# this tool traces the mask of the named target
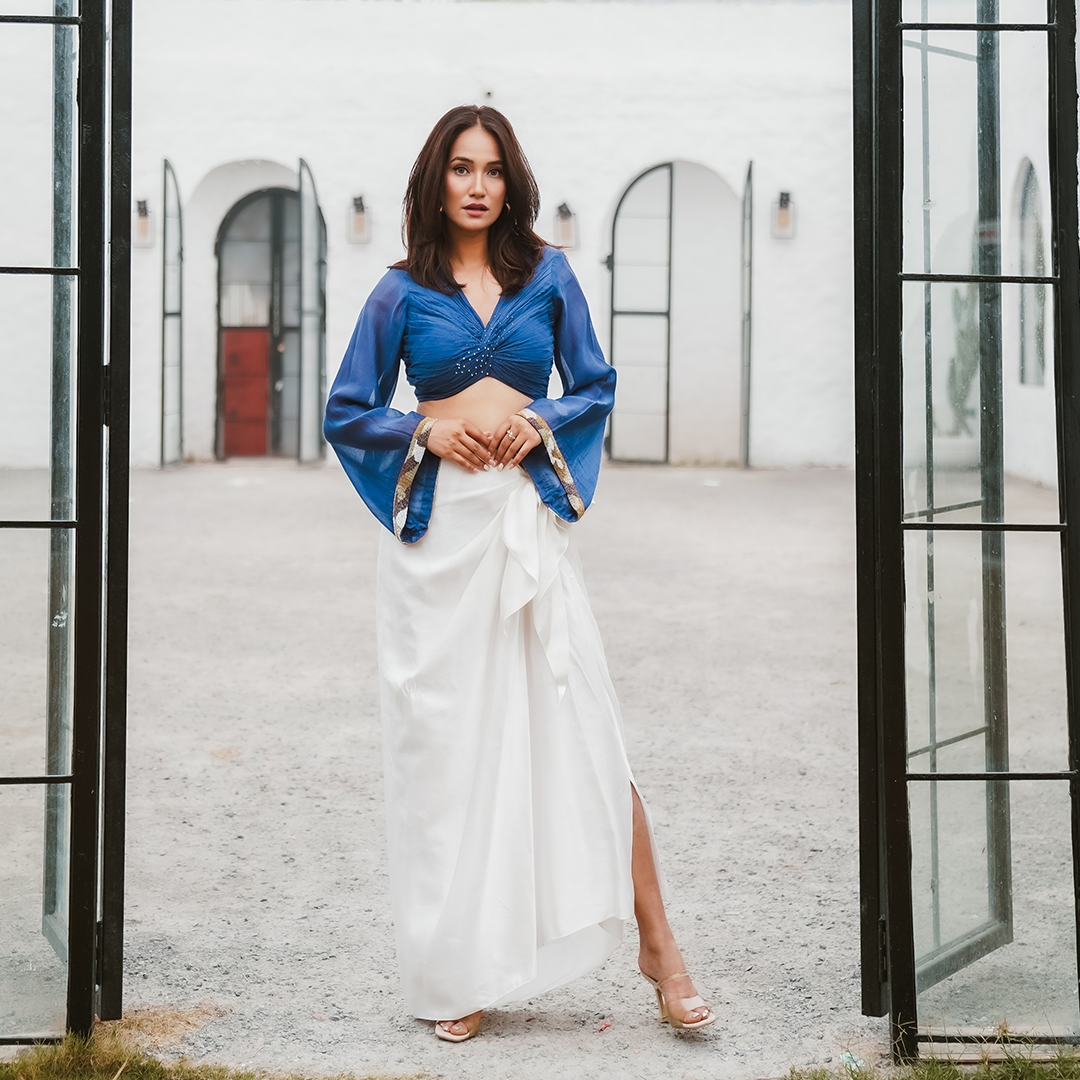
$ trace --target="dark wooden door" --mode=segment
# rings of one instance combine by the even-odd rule
[[[223,380],[224,456],[261,456],[268,454],[269,364],[270,332],[267,328],[222,329]]]

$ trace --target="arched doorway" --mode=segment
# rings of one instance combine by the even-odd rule
[[[228,211],[219,230],[216,246],[218,261],[218,372],[216,457],[281,455],[307,461],[319,456],[322,449],[320,431],[325,364],[325,225],[312,189],[306,214],[301,193],[285,188],[264,189],[247,195]]]
[[[608,449],[615,460],[684,464],[737,464],[742,457],[744,416],[742,273],[743,224],[742,201],[722,178],[704,166],[678,160],[654,166],[634,179],[620,198],[614,217],[609,265],[612,273],[610,358],[620,373]]]

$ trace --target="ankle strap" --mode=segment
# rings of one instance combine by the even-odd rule
[[[678,972],[670,975],[660,980],[657,984],[658,986],[662,986],[666,983],[672,980],[683,977],[689,977],[687,972]]]

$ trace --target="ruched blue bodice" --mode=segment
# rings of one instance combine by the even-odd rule
[[[549,247],[529,286],[512,296],[500,298],[486,327],[462,292],[447,295],[419,286],[403,271],[399,271],[406,291],[406,315],[403,354],[406,375],[420,401],[432,401],[451,397],[484,377],[493,377],[533,399],[546,397],[554,353],[552,286]]]
[[[486,328],[463,294],[442,294],[418,285],[405,270],[389,270],[366,300],[327,402],[324,430],[359,494],[380,521],[406,543],[416,542],[427,529],[440,459],[426,451],[427,434],[437,421],[418,412],[403,413],[391,407],[402,362],[420,403],[450,397],[488,375],[527,395],[532,401],[521,413],[541,434],[541,442],[522,462],[546,505],[565,520],[577,520],[591,501],[599,469],[605,423],[614,401],[615,371],[606,363],[595,334],[585,298],[564,253],[548,246],[530,281],[515,295],[501,297]],[[560,376],[562,396],[548,397],[553,363]]]

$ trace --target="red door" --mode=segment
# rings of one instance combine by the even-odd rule
[[[222,351],[224,362],[223,393],[223,414],[224,418],[223,449],[224,456],[262,456],[268,453],[267,427],[269,396],[269,330],[265,328],[253,329],[222,329]]]

